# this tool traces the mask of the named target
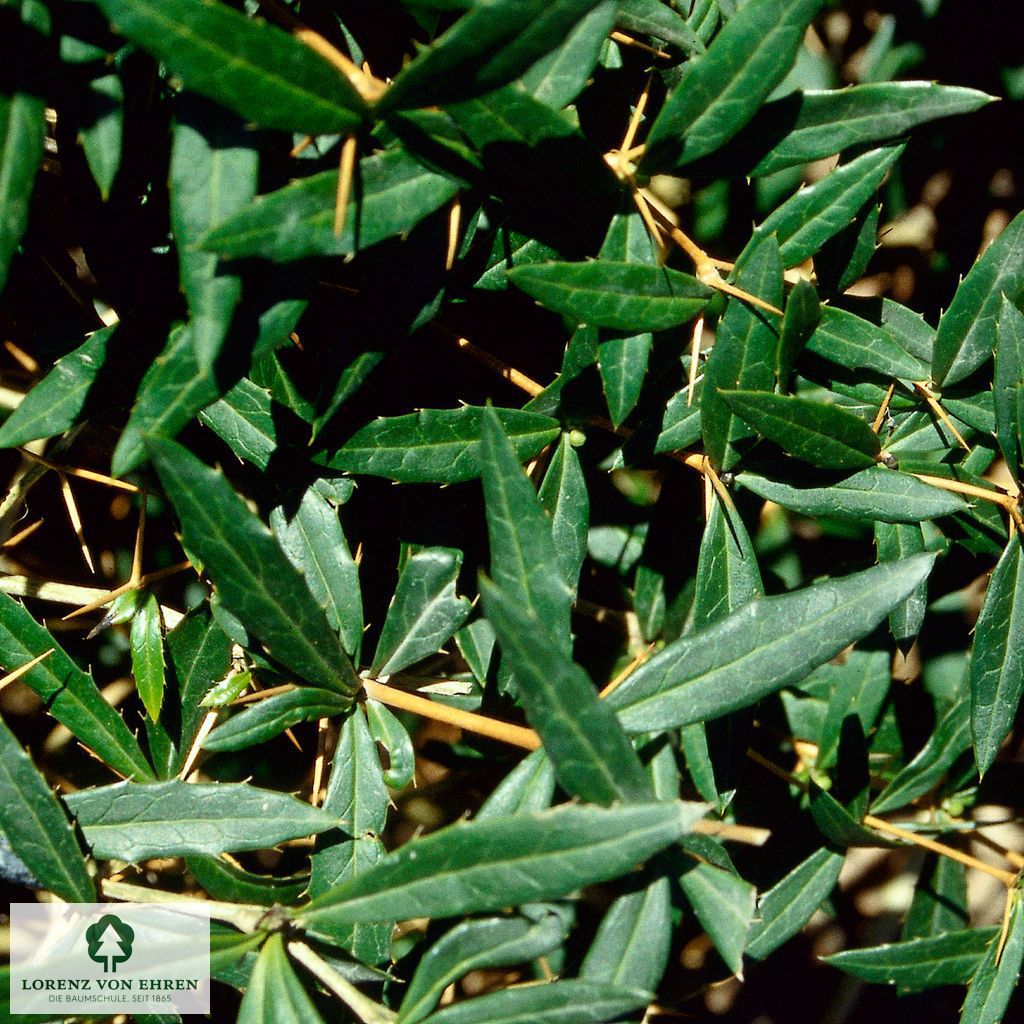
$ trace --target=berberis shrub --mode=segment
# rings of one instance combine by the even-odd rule
[[[994,1023],[1007,1011],[1024,955],[1023,856],[986,833],[1021,805],[1013,729],[1024,682],[1024,566],[1019,485],[1024,424],[1024,216],[986,229],[991,243],[947,293],[935,326],[904,303],[915,291],[872,276],[883,198],[905,209],[903,167],[924,133],[941,167],[939,119],[968,118],[993,97],[955,84],[906,79],[923,50],[885,16],[850,70],[831,31],[848,14],[819,0],[396,0],[370,5],[325,0],[4,0],[0,5],[0,270],[9,364],[0,437],[12,478],[2,509],[0,859],[10,900],[212,900],[215,1019],[253,1022],[601,1022],[704,1013],[771,986],[790,1020],[816,1019],[804,986],[839,987],[844,973],[890,987],[879,1006],[930,1007],[928,1019]],[[843,895],[843,863],[892,879],[880,908]],[[787,992],[766,984],[771,955],[799,970]],[[939,3],[907,6],[923,24]],[[968,877],[991,885],[968,903]]]

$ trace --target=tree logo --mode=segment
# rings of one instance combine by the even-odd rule
[[[125,962],[131,957],[134,937],[134,931],[129,925],[113,914],[106,914],[86,930],[89,958],[95,962],[103,964],[104,972],[116,973],[118,964]]]

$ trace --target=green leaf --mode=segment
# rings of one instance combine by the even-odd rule
[[[642,665],[606,698],[629,733],[665,729],[715,717],[751,705],[772,692],[798,681],[870,631],[930,572],[934,557],[922,554],[904,562],[872,568],[841,579],[829,580],[793,593],[756,600],[699,633],[677,640]]]
[[[680,877],[680,884],[695,913],[726,965],[734,973],[741,974],[743,953],[754,915],[756,896],[755,888],[734,873],[709,863],[700,862],[687,871]]]
[[[337,826],[337,819],[327,812],[282,793],[245,784],[191,784],[176,780],[145,784],[126,782],[78,791],[65,797],[65,802],[82,830],[95,858],[134,862],[153,857],[170,857],[268,848],[286,840],[308,836]]]
[[[745,4],[720,31],[707,53],[690,63],[680,85],[670,95],[650,131],[640,169],[647,172],[676,169],[717,150],[747,124],[792,67],[806,29],[821,5],[819,0],[754,0]]]
[[[931,377],[937,387],[947,387],[966,378],[983,364],[992,354],[1004,295],[1014,304],[1024,292],[1024,214],[1017,216],[985,251],[961,282],[952,301],[941,317],[936,335]]]
[[[1010,540],[991,578],[976,626],[970,664],[970,682],[971,704],[970,727],[979,772],[983,775],[994,762],[1004,739],[1013,725],[1024,688],[1024,563],[1019,536],[1013,536]]]
[[[814,287],[809,282],[801,280],[794,287],[786,303],[784,316],[777,347],[775,372],[777,389],[784,392],[789,389],[789,384],[796,361],[820,323],[823,311]]]
[[[278,433],[281,408],[275,404],[268,390],[258,386],[247,378],[243,378],[222,398],[206,407],[199,415],[200,421],[215,432],[239,458],[249,462],[265,472],[279,447]]]
[[[532,617],[540,634],[548,639],[552,647],[567,658],[571,650],[570,621],[573,594],[561,571],[553,540],[552,524],[521,465],[521,455],[514,448],[496,410],[488,406],[484,411],[482,423],[483,449],[483,479],[491,560],[491,576],[506,598],[517,604],[522,613]]]
[[[173,133],[170,188],[172,221],[182,285],[189,306],[191,340],[199,368],[209,368],[221,350],[242,292],[241,276],[224,267],[216,255],[193,248],[203,233],[249,205],[256,194],[259,156],[240,120],[215,104],[185,92],[178,99]]]
[[[740,389],[770,391],[774,389],[779,339],[774,317],[735,298],[730,298],[716,335],[716,341],[706,364],[701,401],[702,430],[706,452],[719,473],[732,469],[741,458],[735,444],[751,433],[732,412],[721,395],[722,390]],[[783,299],[782,269],[775,236],[769,236],[747,249],[733,277],[733,284],[779,308]]]
[[[912,476],[878,466],[840,477],[833,474],[814,476],[778,473],[776,480],[750,471],[738,474],[737,483],[766,500],[773,501],[793,511],[810,516],[823,516],[853,522],[878,520],[896,523],[915,523],[964,510],[968,506],[959,495],[932,486]]]
[[[810,799],[809,804],[813,820],[823,835],[832,846],[843,849],[847,847],[884,847],[894,845],[878,833],[862,823],[860,819],[828,792],[812,781],[810,785]]]
[[[287,729],[302,722],[337,716],[345,712],[350,705],[349,701],[335,692],[311,687],[302,687],[266,698],[242,710],[211,732],[203,744],[203,749],[212,752],[241,750],[264,742],[282,733]]]
[[[350,255],[408,231],[454,196],[459,183],[428,170],[400,148],[362,158],[349,202],[342,235],[334,233],[335,206],[339,171],[326,171],[299,180],[265,196],[258,197],[253,203],[211,229],[197,243],[202,249],[233,259],[256,256],[282,263],[318,255]]]
[[[295,972],[285,951],[284,940],[279,932],[267,938],[256,961],[238,1013],[237,1024],[324,1024],[323,1019]]]
[[[879,439],[864,420],[839,406],[792,396],[753,391],[719,391],[720,395],[732,411],[753,427],[763,436],[779,445],[790,454],[822,469],[859,469],[874,465],[880,450]]]
[[[668,962],[673,932],[671,891],[668,877],[654,877],[643,885],[632,886],[615,900],[605,913],[579,971],[583,979],[618,985],[630,985],[654,992],[661,981]]]
[[[4,721],[0,717],[0,834],[6,837],[14,854],[30,869],[43,888],[68,902],[95,902],[95,890],[83,855],[68,819],[49,786]]]
[[[772,212],[755,230],[755,238],[774,233],[778,240],[784,267],[795,267],[816,254],[825,243],[845,229],[875,192],[904,149],[905,145],[896,145],[867,152],[845,164],[813,184],[803,188]]]
[[[222,3],[209,0],[95,0],[116,29],[168,66],[190,89],[232,109],[248,121],[270,128],[312,133],[349,132],[360,126],[366,106],[346,77],[306,45],[284,31],[259,20],[252,20]]]
[[[187,870],[213,900],[271,906],[275,904],[287,905],[295,903],[306,892],[309,882],[309,875],[286,877],[257,874],[238,867],[223,858],[196,855],[186,858],[185,863]]]
[[[88,80],[81,92],[80,98],[83,105],[83,122],[80,132],[81,143],[90,171],[104,201],[108,199],[121,162],[123,141],[124,111],[124,91],[120,76],[116,73],[103,74]]]
[[[843,854],[824,847],[815,851],[759,898],[758,911],[750,931],[745,954],[756,960],[762,960],[798,933],[833,890],[838,881],[844,858]]]
[[[341,924],[413,916],[448,917],[558,898],[586,885],[617,877],[681,837],[704,812],[704,804],[661,803],[631,805],[609,809],[569,804],[553,810],[451,825],[423,838],[414,839],[386,856],[377,867],[313,900],[296,917],[298,924],[317,934]]]
[[[407,483],[425,482],[454,483],[481,477],[483,469],[482,442],[482,407],[466,406],[450,410],[424,410],[404,416],[377,419],[359,430],[326,459],[326,464],[335,469],[384,477]],[[535,456],[559,435],[558,423],[546,416],[513,409],[497,409],[496,414],[519,459],[524,461]]]
[[[567,585],[575,594],[586,553],[586,541],[589,522],[589,500],[585,478],[578,456],[568,433],[563,433],[559,444],[552,457],[538,492],[540,502],[551,519],[551,533],[557,559]]]
[[[513,987],[483,995],[440,1010],[426,1018],[424,1024],[507,1024],[512,1021],[529,1021],[533,1024],[594,1024],[617,1019],[644,1006],[650,1001],[651,993],[632,988],[625,988],[591,981],[570,979],[550,982],[545,984]]]
[[[331,630],[322,609],[308,589],[304,579],[286,557],[266,526],[256,517],[220,473],[208,467],[174,442],[150,437],[146,444],[162,483],[182,522],[184,543],[201,558],[215,585],[221,601],[264,645],[270,654],[297,674],[303,681],[333,690],[351,699],[362,685],[335,633]]]
[[[849,369],[865,369],[874,371],[884,376],[912,380],[923,380],[927,375],[926,367],[896,342],[885,329],[837,307],[827,306],[822,308],[821,323],[807,341],[807,349],[837,365]]]
[[[1014,889],[1008,897],[1011,902],[1004,941],[999,935],[991,941],[970,983],[960,1019],[963,1024],[985,1023],[998,1024],[1002,1020],[1018,982],[1024,957],[1024,897],[1019,889]]]
[[[890,682],[890,655],[885,649],[860,648],[847,652],[841,664],[832,663],[821,666],[802,686],[805,692],[820,692],[816,687],[823,686],[830,690],[824,717],[818,737],[818,754],[814,764],[817,769],[823,771],[833,767],[839,753],[845,722],[852,716],[859,722],[861,735],[868,736],[875,727],[879,712],[889,692]]]
[[[893,779],[872,805],[872,812],[878,814],[897,809],[908,804],[916,798],[932,789],[944,776],[957,759],[970,745],[970,710],[965,702],[956,702],[939,722],[923,748]]]
[[[838,90],[797,90],[765,104],[742,132],[737,135],[727,149],[716,153],[707,163],[717,171],[737,175],[764,176],[831,156],[857,146],[872,145],[904,134],[916,126],[939,118],[968,113],[992,102],[994,98],[976,90],[940,85],[930,82],[901,81],[858,85]]]
[[[921,991],[943,985],[964,985],[971,979],[983,959],[986,949],[1000,931],[997,927],[983,927],[947,933],[939,936],[840,952],[823,958],[825,962],[859,978],[870,982],[894,984],[911,991]]]
[[[526,756],[497,786],[481,807],[476,817],[477,821],[545,810],[551,805],[555,787],[554,769],[545,751],[541,748]]]
[[[465,622],[471,611],[469,599],[456,595],[456,582],[462,565],[463,553],[455,549],[437,547],[423,549],[412,556],[404,566],[383,625],[370,673],[377,676],[395,673],[437,652]]]
[[[278,542],[294,566],[303,572],[310,591],[325,610],[328,622],[339,634],[346,653],[357,659],[362,634],[363,616],[358,568],[353,559],[336,510],[312,485],[304,493],[291,515],[286,505],[279,506],[271,512],[270,523]]]
[[[532,727],[536,730],[553,762],[557,778],[566,791],[589,802],[607,806],[620,801],[642,801],[653,799],[650,783],[632,746],[619,725],[611,708],[600,698],[585,671],[570,660],[569,656],[551,641],[536,613],[524,605],[524,598],[481,578],[480,587],[485,613],[495,629],[504,656],[510,661],[519,687],[519,696]]]
[[[32,388],[0,428],[0,447],[6,448],[23,445],[33,440],[55,436],[67,430],[78,422],[87,402],[90,390],[104,366],[108,343],[117,327],[108,327],[95,332],[80,346],[57,361],[47,375]]]
[[[691,26],[679,13],[659,0],[625,0],[620,6],[617,24],[624,32],[646,35],[677,46],[692,56],[705,52],[704,43]]]
[[[162,625],[159,604],[154,593],[146,596],[132,620],[130,639],[132,670],[139,695],[150,717],[154,722],[158,720],[164,696],[165,674]]]
[[[518,916],[465,921],[455,926],[431,946],[422,957],[399,1008],[396,1024],[417,1024],[434,1009],[448,986],[473,971],[483,968],[513,966],[542,956],[560,944],[562,938],[560,922],[555,915],[549,914],[534,922]]]
[[[103,761],[122,775],[144,780],[153,778],[153,771],[143,755],[137,741],[119,714],[106,702],[92,678],[77,667],[44,627],[35,621],[24,606],[0,592],[0,663],[12,667],[22,665],[49,650],[54,651],[20,680],[40,697],[51,716],[62,724]]]
[[[1013,479],[1019,484],[1021,463],[1024,459],[1024,317],[1004,294],[997,329],[993,394],[996,434],[999,446]],[[0,431],[1,440],[7,424]]]
[[[611,419],[614,426],[618,427],[634,408],[639,398],[648,366],[648,360],[653,343],[653,335],[648,333],[625,337],[616,337],[603,340],[598,347],[598,366]]]
[[[516,267],[507,273],[511,282],[547,308],[589,325],[636,332],[664,330],[691,321],[709,301],[712,292],[690,275],[662,267],[604,260],[579,263],[549,262]]]
[[[37,85],[31,86],[31,91],[20,91],[18,85],[31,83],[37,79],[41,66],[49,58],[44,48],[50,29],[50,12],[42,0],[16,0],[7,6],[13,17],[4,21],[10,34],[5,41],[5,81],[0,94],[0,293],[6,285],[10,263],[27,225],[35,178],[43,156],[46,129],[44,115],[47,100]]]
[[[416,765],[414,748],[408,731],[395,715],[383,704],[375,700],[366,700],[365,705],[368,725],[373,738],[388,754],[389,766],[383,773],[383,779],[388,787],[398,790],[404,789],[413,780]]]
[[[586,85],[609,33],[616,23],[618,4],[615,0],[599,0],[568,33],[558,47],[545,55],[523,74],[522,83],[534,98],[554,108],[561,108],[573,101]]]
[[[500,0],[478,0],[450,29],[403,68],[377,105],[379,112],[420,107],[441,106],[488,93],[514,80],[555,47],[595,6],[593,0],[522,0],[514,4]]]
[[[895,562],[925,551],[925,539],[919,524],[893,524],[876,521],[874,525],[876,547],[879,562]],[[927,604],[927,583],[925,582],[893,611],[889,618],[891,632],[898,644],[907,644],[918,635],[924,620]]]
[[[331,831],[320,836],[311,860],[310,897],[319,897],[338,885],[371,870],[385,854],[384,847],[379,838],[386,828],[389,799],[378,754],[364,714],[357,709],[344,720],[335,752],[324,803],[324,812],[342,817],[344,831]],[[390,955],[392,924],[386,920],[344,924],[331,929],[331,941],[349,950],[353,955],[367,963],[381,963]]]
[[[964,865],[947,857],[932,853],[927,853],[915,889],[912,901],[904,922],[902,936],[904,940],[927,937],[964,929],[967,925],[969,916],[966,869]]]

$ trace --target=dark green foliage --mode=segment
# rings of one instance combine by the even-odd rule
[[[991,820],[1021,817],[1019,708],[1024,691],[1024,568],[1019,483],[1024,461],[1024,214],[1018,213],[1020,110],[966,84],[997,82],[994,52],[981,72],[957,48],[983,28],[939,0],[873,5],[815,0],[390,0],[377,4],[240,0],[0,0],[0,341],[0,444],[10,485],[0,504],[0,880],[70,902],[122,898],[113,875],[166,896],[211,900],[214,1019],[252,1024],[360,1019],[365,1024],[597,1024],[702,1015],[696,994],[740,995],[727,1019],[918,1019],[1011,1020],[1024,949],[1019,850],[975,860]],[[886,1003],[840,988],[838,971],[933,1002]],[[1006,886],[1004,926],[973,895],[976,870]],[[968,166],[971,132],[999,136],[998,165]],[[1024,93],[1021,68],[1002,67],[1008,94]],[[812,971],[809,949],[841,949]]]

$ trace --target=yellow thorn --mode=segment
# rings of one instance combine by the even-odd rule
[[[63,616],[62,621],[73,619],[104,606],[108,604],[127,591],[141,587],[192,567],[190,561],[185,561],[164,569],[154,571],[144,575],[136,582],[129,581],[84,605]]]
[[[33,534],[38,529],[43,525],[44,520],[41,519],[34,522],[0,544],[0,548],[7,549],[13,548]]]
[[[357,140],[355,135],[350,135],[345,138],[341,148],[339,162],[339,174],[335,205],[333,230],[334,238],[341,238],[345,226],[357,152]]]
[[[946,412],[942,408],[938,399],[932,391],[926,381],[915,381],[912,386],[924,397],[928,405],[952,433],[960,445],[969,453],[972,449],[959,432]]]
[[[131,573],[129,582],[137,584],[142,575],[142,566],[146,517],[147,492],[143,490],[141,500],[139,520],[135,541]]]
[[[41,465],[47,469],[67,476],[71,476],[108,486],[133,493],[138,493],[140,488],[127,482],[90,470],[56,464],[24,448],[18,448],[19,453],[28,459]]]
[[[311,787],[310,802],[312,806],[318,806],[320,801],[320,792],[324,775],[326,743],[329,725],[329,719],[321,717],[318,721],[317,740],[317,752],[314,764],[313,778]]]
[[[650,90],[653,78],[653,71],[648,74],[645,85],[635,107],[622,143],[619,148],[620,152],[627,151],[631,148],[640,125],[649,100]]]
[[[95,574],[95,568],[91,553],[85,540],[82,522],[67,476],[62,473],[58,473],[58,478],[60,483],[62,495],[72,527],[81,549],[84,560],[90,571]]]
[[[897,381],[893,380],[889,386],[872,425],[872,432],[878,433],[888,411],[895,389]]]
[[[50,649],[39,655],[23,665],[0,678],[0,691],[2,691],[6,686],[20,678],[54,652],[55,648]]]
[[[610,33],[610,38],[620,44],[640,49],[660,58],[670,58],[670,54],[664,51],[651,46],[633,38],[619,31],[614,31]]]
[[[457,253],[460,233],[462,208],[461,201],[461,196],[458,192],[453,201],[448,220],[448,234],[445,261],[445,270],[450,271],[454,264]]]
[[[218,711],[214,709],[207,713],[202,722],[178,777],[181,781],[187,779],[206,739],[216,722],[218,715]]]
[[[701,314],[695,322],[691,338],[690,361],[688,381],[687,407],[692,407],[695,385],[697,380],[700,349],[705,322],[704,314]]]

